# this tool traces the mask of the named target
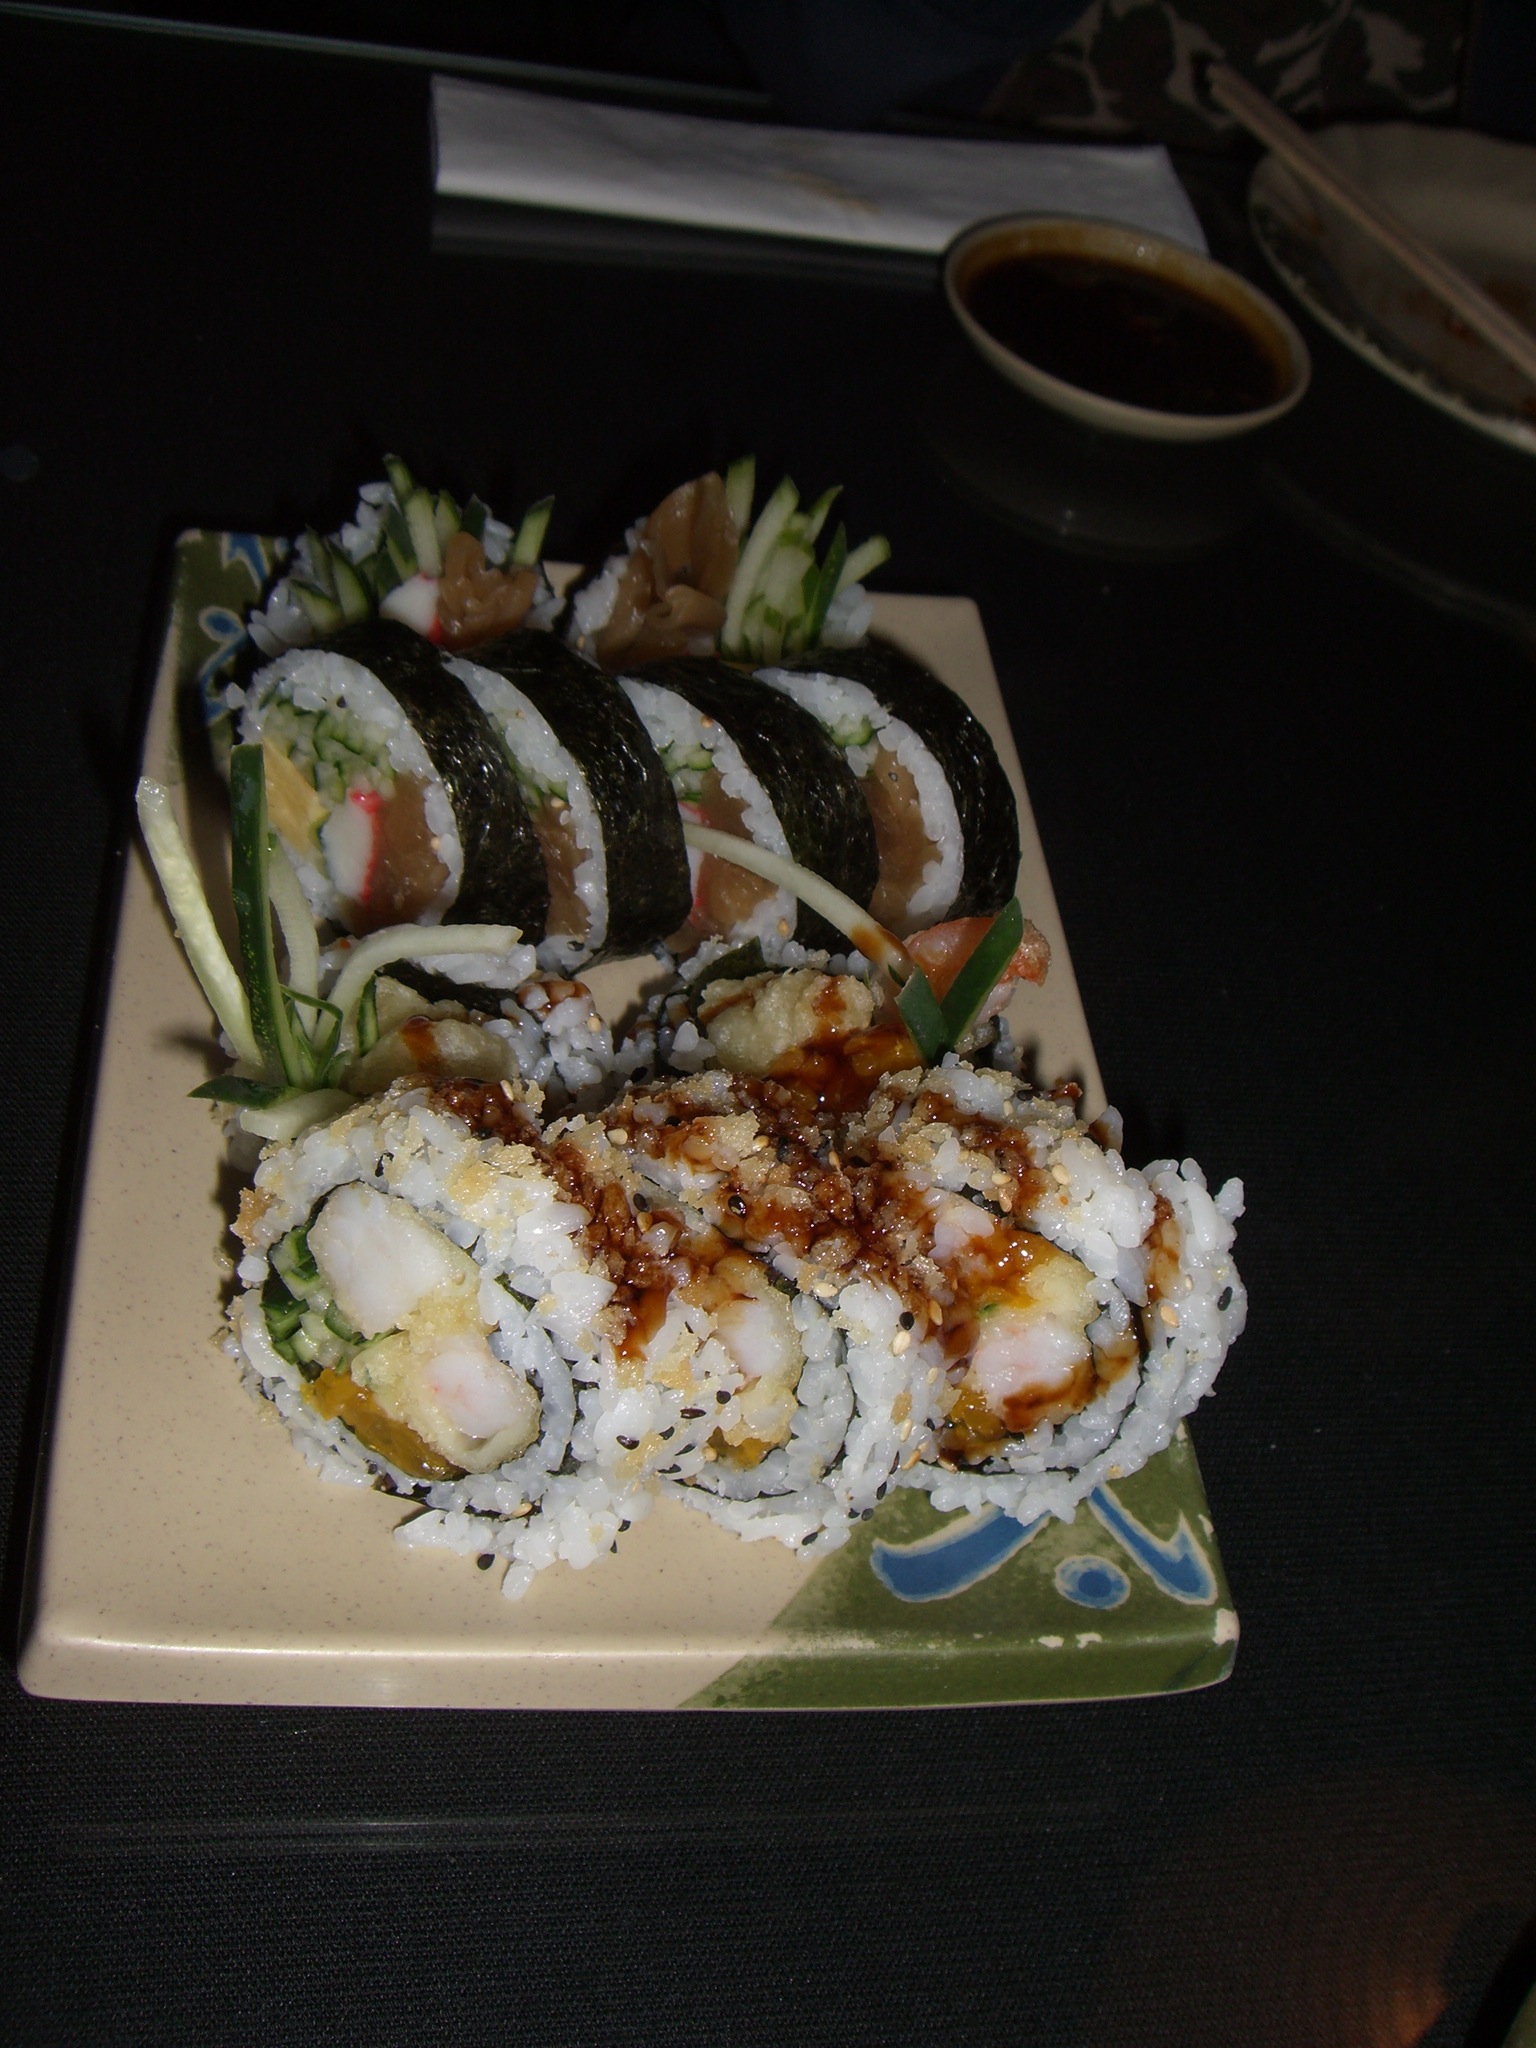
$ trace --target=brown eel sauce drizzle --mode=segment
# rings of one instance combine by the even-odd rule
[[[602,1152],[566,1136],[543,1142],[532,1116],[501,1084],[461,1080],[435,1084],[433,1101],[465,1121],[474,1135],[534,1145],[565,1196],[587,1214],[586,1249],[613,1282],[617,1358],[637,1374],[676,1289],[701,1307],[717,1307],[743,1291],[731,1281],[728,1261],[744,1248],[759,1257],[786,1248],[829,1296],[854,1277],[870,1278],[894,1291],[917,1338],[940,1337],[947,1374],[958,1383],[977,1342],[979,1317],[1005,1299],[1048,1245],[1026,1222],[1055,1192],[1051,1176],[1034,1163],[1025,1131],[962,1113],[947,1096],[921,1090],[909,1107],[909,1124],[944,1122],[963,1146],[993,1161],[993,1184],[971,1193],[1000,1212],[1000,1227],[970,1255],[939,1264],[932,1258],[933,1214],[907,1170],[878,1153],[878,1131],[859,1140],[849,1132],[887,1074],[917,1065],[904,1029],[879,1026],[793,1049],[766,1077],[734,1076],[724,1114],[751,1113],[758,1128],[755,1146],[737,1161],[722,1161],[718,1135],[723,1106],[690,1103],[686,1082],[625,1098],[599,1119],[618,1153],[612,1178],[596,1163]],[[1012,1397],[998,1416],[974,1389],[961,1384],[939,1450],[956,1462],[983,1463],[1011,1437],[1078,1411],[1139,1360],[1141,1346],[1131,1338],[1093,1350],[1068,1387],[1046,1395]],[[629,1151],[661,1161],[718,1169],[718,1222],[693,1224],[669,1205],[632,1204],[618,1161]],[[1177,1255],[1176,1228],[1160,1203],[1150,1280],[1154,1303]],[[721,1445],[721,1453],[750,1464],[769,1447]]]

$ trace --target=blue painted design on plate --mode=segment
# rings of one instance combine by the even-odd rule
[[[1182,1513],[1171,1538],[1159,1538],[1125,1510],[1108,1487],[1102,1485],[1089,1494],[1086,1503],[1091,1512],[1162,1592],[1185,1604],[1211,1605],[1217,1597],[1217,1582],[1209,1560]]]
[[[201,664],[197,672],[199,684],[205,686],[224,666],[246,637],[244,621],[241,615],[225,606],[212,605],[202,608],[198,615],[198,627],[205,637],[214,643],[214,651]]]
[[[1023,1525],[995,1508],[964,1515],[934,1534],[910,1544],[893,1544],[876,1538],[869,1559],[872,1572],[896,1598],[912,1603],[953,1597],[996,1570],[1034,1538],[1048,1517]]]
[[[239,563],[245,566],[259,592],[265,584],[271,565],[267,553],[268,544],[262,536],[249,533],[222,533],[220,537],[221,565],[227,567]],[[278,560],[286,553],[286,548],[280,544],[275,551]]]
[[[1080,1606],[1100,1610],[1108,1610],[1121,1606],[1130,1594],[1130,1581],[1122,1569],[1111,1560],[1090,1554],[1071,1557],[1058,1564],[1053,1576],[1057,1589],[1065,1598]]]

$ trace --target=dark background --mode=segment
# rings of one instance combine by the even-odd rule
[[[1197,1695],[1079,1707],[813,1716],[476,1715],[114,1707],[31,1700],[0,1675],[0,2037],[22,2043],[301,2042],[1381,2044],[1495,2042],[1536,1967],[1528,1079],[1530,578],[1479,567],[1534,559],[1530,462],[1472,443],[1317,344],[1318,388],[1266,478],[1136,477],[1129,488],[1251,513],[1207,552],[1174,562],[1067,552],[996,511],[933,445],[955,367],[935,290],[608,262],[433,255],[424,76],[416,71],[0,20],[0,449],[6,857],[0,1455],[14,1501],[5,1614],[13,1638],[98,948],[93,926],[136,757],[138,714],[172,536],[185,524],[277,531],[336,524],[387,446],[430,481],[514,507],[556,489],[551,554],[591,557],[678,479],[755,447],[762,475],[846,483],[850,527],[891,536],[889,587],[978,598],[1007,697],[1105,1077],[1134,1157],[1187,1152],[1249,1189],[1239,1246],[1252,1324],[1193,1429],[1245,1634],[1232,1680]],[[1240,166],[1196,187],[1218,245],[1241,261]],[[1389,481],[1371,526],[1359,478],[1376,457]],[[1081,453],[1113,498],[1114,453]],[[110,1543],[114,1473],[101,1473],[102,1537]]]

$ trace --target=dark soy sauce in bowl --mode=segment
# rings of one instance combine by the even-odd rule
[[[974,271],[961,287],[963,302],[975,321],[1014,355],[1064,382],[1121,403],[1167,413],[1210,416],[1255,413],[1277,402],[1286,385],[1285,369],[1249,326],[1224,306],[1151,270],[1093,256],[1047,250],[1001,258]]]

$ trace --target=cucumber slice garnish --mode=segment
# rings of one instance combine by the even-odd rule
[[[510,561],[516,567],[534,567],[540,557],[554,501],[552,496],[547,496],[528,508],[520,524],[511,550]]]
[[[403,509],[412,547],[419,572],[432,577],[440,576],[442,569],[442,557],[437,535],[434,504],[430,493],[418,487],[406,500]]]

